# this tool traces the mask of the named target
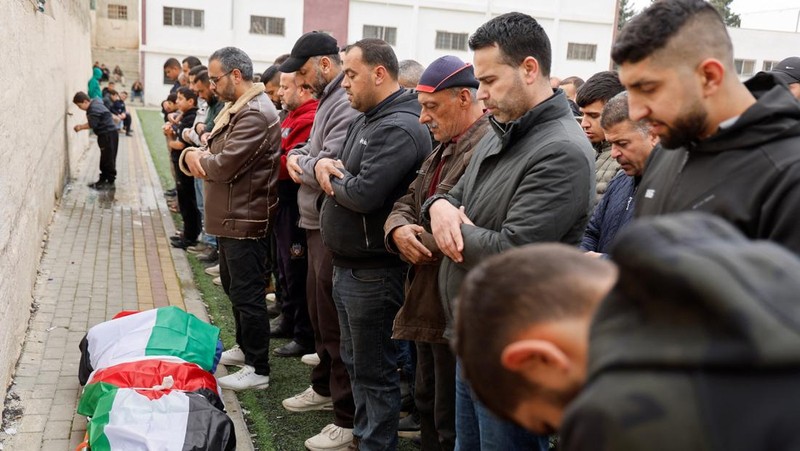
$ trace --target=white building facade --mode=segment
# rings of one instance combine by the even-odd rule
[[[751,77],[757,72],[771,70],[773,65],[788,57],[795,56],[800,56],[800,33],[794,32],[727,28],[733,44],[736,70],[740,79],[745,80]]]
[[[190,55],[198,56],[204,63],[213,51],[224,46],[234,46],[244,49],[253,59],[256,72],[264,71],[279,55],[289,52],[297,38],[305,32],[317,29],[330,32],[342,46],[366,37],[381,37],[392,44],[399,59],[414,59],[426,65],[440,56],[454,54],[468,61],[472,58],[467,45],[468,38],[480,25],[495,16],[512,11],[519,11],[532,15],[540,22],[550,38],[553,52],[552,74],[561,77],[576,75],[586,78],[596,72],[609,69],[611,63],[609,55],[614,32],[617,0],[325,0],[286,0],[282,1],[246,0],[141,0],[141,57],[146,103],[157,104],[166,97],[170,87],[163,78],[163,64],[170,57],[182,59]]]

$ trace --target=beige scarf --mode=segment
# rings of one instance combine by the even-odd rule
[[[215,125],[211,132],[214,136],[214,132],[228,125],[231,117],[240,111],[247,103],[258,95],[265,92],[265,88],[263,83],[255,83],[234,102],[227,102],[214,121]]]

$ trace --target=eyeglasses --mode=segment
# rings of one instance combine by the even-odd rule
[[[235,69],[233,69],[220,76],[216,77],[209,77],[209,81],[214,84],[216,85],[220,79],[227,76],[231,74]]]

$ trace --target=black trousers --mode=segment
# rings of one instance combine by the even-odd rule
[[[245,363],[253,367],[258,375],[270,375],[269,354],[270,332],[269,319],[265,299],[266,282],[264,277],[269,251],[269,238],[251,239],[238,239],[218,237],[220,273],[223,288],[231,302],[236,331],[236,341],[245,355]]]
[[[339,427],[353,428],[355,408],[350,377],[341,357],[340,329],[338,312],[334,303],[332,286],[333,274],[332,256],[328,249],[323,245],[320,230],[307,230],[308,259],[307,295],[309,312],[314,332],[316,351],[320,358],[320,363],[312,369],[311,380],[314,391],[320,395],[333,397],[334,423]]]
[[[426,451],[452,451],[455,446],[456,433],[455,428],[455,381],[456,359],[448,344],[435,344],[424,342],[415,342],[417,351],[417,363],[415,389],[415,402],[420,416],[421,428],[421,450]]]
[[[113,132],[98,134],[97,136],[97,140],[101,155],[99,167],[100,171],[100,180],[102,180],[114,183],[117,174],[116,167],[116,160],[118,148],[118,142],[119,138],[118,133],[115,129]]]
[[[188,176],[181,171],[178,165],[181,151],[171,151],[171,157],[175,175],[178,204],[183,223],[183,235],[185,240],[195,241],[201,232],[202,224],[200,213],[198,209],[195,191],[194,177]]]
[[[278,277],[281,287],[281,311],[283,318],[282,328],[293,331],[293,340],[300,344],[309,347],[314,344],[314,334],[310,320],[306,292],[306,285],[308,262],[307,253],[306,232],[297,226],[300,216],[297,201],[297,193],[300,186],[291,180],[280,180],[278,184],[279,203],[273,230],[277,249],[277,257]]]

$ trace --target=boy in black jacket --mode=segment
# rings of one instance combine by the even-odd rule
[[[118,133],[112,117],[112,113],[106,108],[101,99],[90,99],[85,92],[77,92],[73,98],[73,103],[82,110],[86,111],[87,123],[77,125],[73,128],[77,132],[83,130],[92,129],[96,135],[101,154],[100,163],[100,176],[98,181],[92,183],[88,186],[95,189],[113,189],[115,185],[116,169],[116,158],[118,147]]]
[[[174,169],[179,209],[184,222],[183,235],[172,237],[171,242],[172,246],[183,249],[195,244],[201,229],[201,221],[195,195],[194,178],[185,174],[180,170],[179,161],[182,149],[192,145],[182,139],[183,129],[192,129],[197,111],[197,94],[190,89],[183,87],[178,90],[176,103],[181,115],[180,121],[176,126],[168,122],[164,126],[164,133],[167,137],[168,144]]]

